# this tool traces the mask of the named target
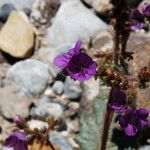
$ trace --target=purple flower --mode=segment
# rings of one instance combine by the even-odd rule
[[[131,136],[137,135],[136,134],[137,132],[142,130],[146,127],[148,126],[148,122],[147,118],[149,114],[147,110],[143,108],[139,109],[133,109],[129,108],[119,119],[119,123],[124,130],[126,134],[126,135]]]
[[[149,17],[150,17],[150,4],[146,3],[144,3],[141,7],[141,11],[144,16]]]
[[[15,150],[27,150],[28,148],[27,140],[26,135],[24,131],[17,131],[13,133],[5,140],[4,146],[9,147],[11,147]]]
[[[14,119],[14,122],[18,125],[23,125],[25,123],[25,119],[20,115],[16,115]]]
[[[143,14],[138,11],[140,10],[135,10],[135,12],[134,10],[130,16],[129,15],[129,19],[131,22],[131,29],[134,30],[142,29],[144,26],[144,16],[142,15]]]
[[[117,112],[124,112],[127,108],[127,103],[126,94],[124,93],[125,92],[119,89],[113,89],[111,92],[111,96],[110,94],[111,98],[111,101],[109,105],[109,106]]]
[[[77,42],[74,48],[70,49],[68,52],[63,54],[64,55],[57,56],[54,60],[54,64],[59,67],[65,70],[73,79],[80,80],[86,80],[90,79],[94,74],[95,76],[97,64],[92,60],[92,58],[85,53],[83,52],[81,52],[81,41],[77,41]]]

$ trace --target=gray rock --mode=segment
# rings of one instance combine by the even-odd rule
[[[150,150],[150,146],[148,145],[146,146],[142,146],[144,147],[139,148],[139,150]]]
[[[15,86],[11,85],[8,85],[2,88],[0,88],[0,106],[1,112],[3,115],[4,116],[9,119],[13,119],[16,115],[20,115],[25,118],[27,118],[29,115],[29,107],[31,103],[31,101],[26,98],[23,93],[19,92],[19,91]]]
[[[53,84],[53,88],[52,86],[54,92],[59,95],[61,95],[63,93],[64,87],[64,83],[61,81],[57,81]]]
[[[80,82],[79,81],[75,81],[69,77],[67,77],[64,84],[64,97],[70,99],[76,99],[80,98],[80,97],[82,93],[82,89],[80,85]]]
[[[43,104],[35,108],[32,108],[30,114],[33,118],[45,118],[50,116],[58,118],[61,118],[63,114],[63,109],[61,105],[57,103],[47,103]]]
[[[68,0],[70,1],[64,1],[60,7],[57,13],[55,18],[53,20],[52,25],[48,30],[47,38],[49,42],[49,44],[60,50],[60,52],[69,48],[79,39],[83,39],[89,37],[89,36],[93,36],[98,32],[106,28],[107,26],[104,22],[94,15],[94,13],[90,10],[83,6],[81,2],[78,0],[72,0],[74,1]]]
[[[58,73],[60,70],[59,68],[55,66],[53,62],[55,57],[59,55],[60,52],[53,48],[54,47],[47,46],[49,47],[41,47],[33,57],[33,59],[39,60],[45,63],[49,66],[50,73],[51,73],[53,77],[56,77]]]
[[[0,21],[5,22],[6,22],[6,21],[8,17],[11,12],[11,11],[16,10],[16,9],[13,4],[9,3],[7,3],[3,5],[0,9]]]
[[[26,8],[27,8],[31,9],[32,7],[32,3],[33,5],[34,0],[1,0],[0,3],[0,7],[4,5],[5,4],[10,3],[14,5],[14,7],[18,9],[18,10],[22,10]]]
[[[71,144],[69,142],[68,138],[64,136],[57,134],[50,134],[49,137],[50,141],[55,145],[58,145],[60,148],[60,150],[73,150],[73,148]]]
[[[42,97],[41,99],[37,99],[34,101],[34,105],[37,107],[42,106],[40,105],[46,104],[52,102],[52,100],[47,96]]]
[[[31,121],[27,122],[27,124],[31,130],[38,129],[40,131],[46,131],[47,128],[48,130],[48,123],[38,120],[32,119]]]
[[[6,78],[13,82],[20,87],[20,89],[26,93],[26,94],[30,95],[34,95],[42,93],[45,89],[48,82],[49,77],[50,79],[48,68],[48,66],[41,62],[36,60],[28,59],[24,61],[21,61],[15,64],[8,70]]]

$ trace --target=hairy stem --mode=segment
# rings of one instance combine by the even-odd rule
[[[110,103],[112,99],[111,100],[111,95],[112,89],[110,92],[110,95],[107,103],[106,112],[105,114],[103,127],[101,139],[101,143],[100,150],[106,150],[107,141],[108,139],[109,131],[110,127],[114,112],[114,110],[113,110],[109,107],[109,103]]]
[[[115,32],[114,43],[114,65],[118,65],[118,61],[119,49],[119,33],[117,32]]]
[[[121,51],[120,61],[121,65],[124,65],[125,62],[123,61],[127,58],[125,57],[126,51],[127,42],[129,37],[129,34],[128,34],[124,36],[122,36],[121,43],[122,44]]]

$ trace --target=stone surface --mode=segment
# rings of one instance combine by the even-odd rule
[[[63,2],[58,11],[54,19],[53,20],[52,25],[48,30],[47,38],[49,42],[49,44],[55,47],[60,50],[61,53],[64,49],[65,51],[69,48],[73,46],[72,45],[79,39],[83,39],[86,38],[90,36],[94,36],[97,32],[102,30],[106,28],[107,26],[104,22],[94,15],[94,13],[90,10],[83,6],[81,2],[78,0],[75,0],[71,1],[67,1]]]
[[[35,59],[41,61],[45,63],[49,66],[50,73],[51,73],[53,77],[56,77],[58,73],[60,70],[59,68],[54,65],[53,61],[55,57],[59,55],[60,52],[58,51],[54,48],[50,46],[46,47],[41,47],[33,57],[33,59]]]
[[[19,92],[18,88],[14,87],[16,86],[10,85],[8,85],[2,88],[0,88],[0,106],[1,112],[3,115],[4,116],[9,119],[13,119],[16,115],[20,115],[25,118],[27,118],[29,115],[29,107],[31,103],[31,101],[25,97],[23,93]]]
[[[84,1],[88,4],[92,6],[93,8],[99,12],[102,12],[109,9],[110,7],[109,0],[82,0]]]
[[[40,106],[31,109],[30,115],[34,118],[43,118],[47,117],[52,116],[52,117],[61,118],[63,114],[63,110],[60,104],[56,103],[45,103],[42,105],[38,105]]]
[[[31,130],[38,129],[40,131],[46,131],[44,130],[48,129],[48,123],[38,120],[32,119],[31,121],[27,122],[28,125]]]
[[[35,2],[33,4],[31,15],[30,17],[32,22],[33,22],[36,27],[41,27],[43,25],[47,25],[51,23],[51,19],[56,13],[58,9],[60,4],[60,0],[35,0]]]
[[[2,5],[10,3],[13,4],[18,10],[22,10],[26,8],[31,9],[32,5],[34,1],[35,0],[22,0],[24,1],[20,0],[1,0],[0,2],[0,6],[4,6]]]
[[[60,150],[73,150],[73,148],[69,142],[68,138],[64,136],[57,134],[49,134],[49,138],[52,143],[57,146],[57,144],[60,148]]]
[[[69,77],[67,77],[64,84],[64,97],[70,99],[79,99],[80,98],[82,93],[82,89],[79,81],[75,81]]]
[[[42,93],[45,89],[49,79],[50,79],[49,70],[48,71],[48,66],[41,62],[36,60],[28,59],[27,60],[21,61],[15,64],[8,70],[7,75],[7,79],[13,82],[20,87],[20,89],[26,93],[26,94],[30,96],[32,95],[36,95]]]
[[[52,86],[54,92],[59,95],[63,93],[64,87],[64,83],[61,81],[57,81],[53,84],[53,88]]]
[[[14,57],[20,58],[24,58],[27,57],[32,54],[34,43],[34,31],[33,27],[29,21],[27,17],[23,12],[13,11],[12,11],[6,23],[2,28],[0,32],[0,49],[5,52],[9,54]]]

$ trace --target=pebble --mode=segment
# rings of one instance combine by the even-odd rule
[[[57,103],[46,103],[44,104],[43,104],[37,107],[31,109],[30,115],[34,118],[42,118],[51,117],[49,116],[56,118],[62,118],[63,114],[63,109],[61,105]]]
[[[34,41],[34,35],[35,37],[33,25],[30,23],[27,17],[23,12],[19,11],[12,11],[8,18],[6,23],[4,25],[0,31],[0,48],[3,52],[7,53],[12,56],[16,58],[24,58],[28,57],[33,53]]]
[[[25,95],[18,90],[18,88],[13,85],[8,85],[2,88],[0,88],[0,106],[1,112],[3,115],[4,116],[8,119],[13,119],[16,115],[20,115],[25,118],[27,118],[29,115],[29,106],[31,105],[32,101],[28,99]]]
[[[71,144],[69,142],[68,138],[59,134],[49,134],[49,138],[52,143],[57,146],[57,144],[60,148],[60,150],[73,150],[73,148]]]
[[[56,94],[61,95],[63,93],[64,87],[64,83],[61,81],[55,81],[55,84],[54,82],[52,89],[53,87],[53,90]]]
[[[82,89],[79,81],[75,81],[69,77],[67,77],[64,84],[64,98],[73,99],[79,99],[80,98],[82,93]]]
[[[49,70],[47,65],[39,61],[31,59],[26,59],[26,60],[18,62],[15,64],[10,68],[9,69],[7,73],[6,78],[14,83],[19,86],[21,90],[29,96],[33,95],[37,95],[43,92],[44,92],[45,89],[47,85],[48,81],[50,78]]]
[[[32,120],[27,122],[27,124],[31,130],[37,129],[42,132],[47,130],[45,129],[48,129],[48,123],[38,120],[32,119]]]

